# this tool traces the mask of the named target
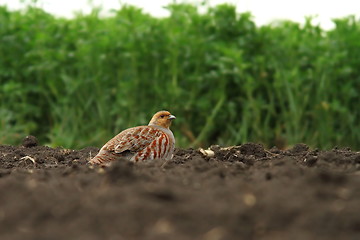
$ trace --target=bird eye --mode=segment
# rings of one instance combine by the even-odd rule
[[[163,118],[166,116],[164,115],[159,116],[162,118]]]

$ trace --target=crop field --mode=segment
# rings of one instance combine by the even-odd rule
[[[257,28],[249,13],[238,14],[232,5],[220,5],[201,15],[195,6],[183,4],[174,4],[167,7],[172,14],[166,18],[155,18],[134,7],[127,6],[113,12],[113,17],[100,17],[97,8],[89,15],[79,15],[73,19],[57,18],[37,8],[29,7],[26,11],[12,12],[0,6],[0,144],[18,144],[25,135],[36,135],[43,144],[75,149],[90,146],[100,146],[121,130],[133,126],[146,124],[152,113],[164,109],[173,113],[178,117],[174,131],[179,147],[206,147],[213,144],[227,146],[250,142],[260,142],[269,147],[276,146],[281,148],[301,142],[310,146],[329,149],[335,146],[360,148],[360,93],[360,21],[353,17],[334,20],[336,25],[333,30],[325,31],[308,19],[306,25],[290,22],[282,22]]]
[[[22,146],[0,146],[0,239],[7,239],[140,239],[193,239],[216,240],[247,239],[358,239],[360,235],[360,152],[337,148],[327,151],[311,149],[305,144],[298,144],[287,150],[279,150],[275,148],[267,150],[258,144],[249,143],[233,147],[223,148],[212,146],[213,156],[205,156],[195,149],[177,149],[173,160],[162,168],[158,162],[134,164],[124,161],[115,162],[110,168],[91,167],[86,164],[90,156],[96,154],[97,148],[90,147],[80,150],[74,150],[37,146],[33,139],[26,139]]]

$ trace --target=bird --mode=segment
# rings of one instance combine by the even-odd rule
[[[110,165],[112,162],[120,160],[128,160],[132,162],[139,162],[159,159],[163,159],[167,161],[172,159],[175,146],[175,138],[170,128],[172,121],[177,118],[169,112],[163,110],[154,114],[147,126],[139,126],[126,129],[108,141],[100,150],[96,156],[89,161],[89,164],[106,166]]]

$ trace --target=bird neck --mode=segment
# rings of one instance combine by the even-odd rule
[[[169,131],[170,123],[169,125],[161,124],[153,123],[151,122],[147,125],[150,126],[162,129],[168,129]]]

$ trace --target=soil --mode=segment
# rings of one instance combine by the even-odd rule
[[[157,239],[194,239],[213,240],[248,239],[360,239],[360,152],[335,148],[328,151],[311,149],[304,144],[299,144],[288,150],[264,149],[262,145],[251,143],[225,148],[213,145],[207,156],[194,149],[177,149],[173,160],[161,168],[162,162],[155,162],[135,164],[128,162],[118,162],[107,168],[93,167],[86,164],[90,157],[95,155],[99,149],[91,147],[80,150],[72,150],[39,146],[35,137],[26,137],[21,146],[0,146],[0,239],[76,239],[81,240],[104,239]]]

